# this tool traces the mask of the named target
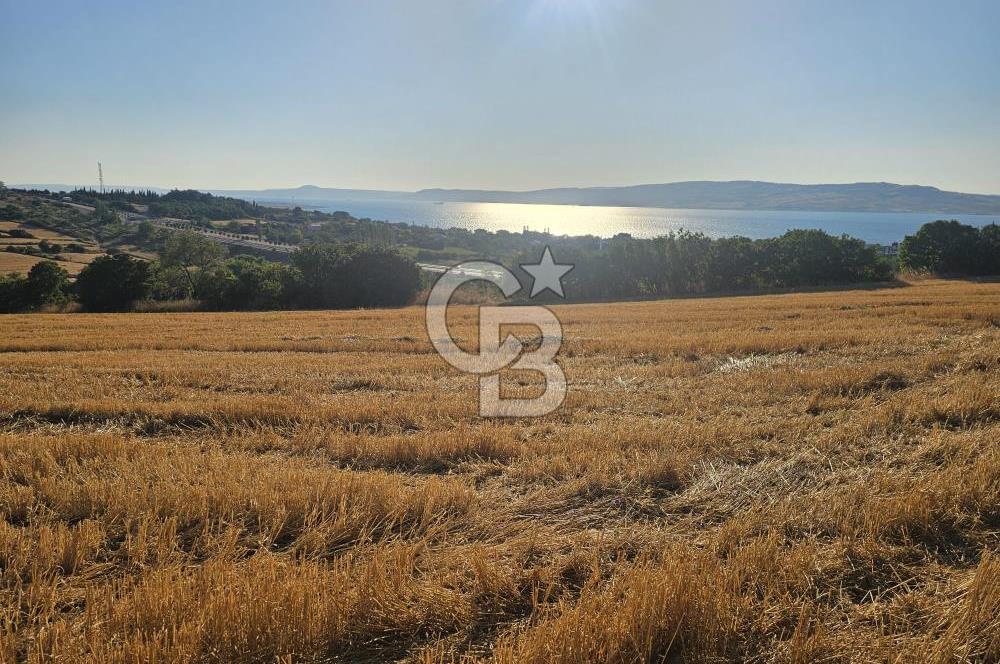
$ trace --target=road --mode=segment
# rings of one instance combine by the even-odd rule
[[[191,230],[222,244],[245,247],[269,252],[290,254],[295,252],[300,247],[296,245],[276,243],[267,240],[255,239],[242,235],[220,231],[210,230],[195,226],[186,220],[170,218],[148,218],[132,213],[127,213],[126,218],[127,223],[139,223],[147,220],[155,226],[169,230]]]
[[[422,270],[434,273],[443,273],[451,270],[454,274],[476,278],[488,279],[491,275],[502,275],[503,273],[500,267],[494,271],[490,271],[474,269],[458,268],[451,266],[422,263],[415,263]]]

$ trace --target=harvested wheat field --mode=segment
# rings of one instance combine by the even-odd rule
[[[563,409],[538,420],[482,420],[476,413],[477,380],[448,367],[430,348],[420,308],[391,311],[0,316],[0,656],[5,662],[490,661],[502,662],[779,661],[994,662],[1000,660],[1000,284],[927,280],[880,290],[555,307],[567,334],[560,358],[571,387]],[[474,340],[474,308],[456,315],[454,335]]]

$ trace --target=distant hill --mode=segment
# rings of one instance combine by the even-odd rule
[[[279,188],[255,190],[201,190],[214,194],[251,200],[301,204],[322,203],[329,201],[399,200],[562,204],[674,208],[869,212],[912,212],[934,214],[1000,214],[1000,195],[973,194],[944,191],[934,187],[885,183],[824,184],[808,185],[745,181],[692,181],[615,187],[561,188],[520,191],[446,189],[425,189],[416,192],[330,188],[307,185],[295,188]],[[32,185],[57,190],[64,185]],[[166,191],[151,186],[154,191]]]
[[[933,187],[884,183],[826,184],[806,185],[743,181],[720,182],[708,181],[684,182],[617,187],[561,188],[516,192],[479,190],[427,189],[416,192],[415,197],[421,200],[564,204],[681,208],[875,212],[920,212],[950,214],[1000,214],[1000,195],[969,194],[944,191]]]
[[[412,192],[377,190],[327,188],[310,185],[304,185],[296,188],[280,188],[256,190],[203,190],[213,194],[247,199],[304,202],[333,200],[363,200],[410,199],[416,195]]]

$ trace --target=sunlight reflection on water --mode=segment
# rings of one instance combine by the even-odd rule
[[[793,228],[819,228],[836,235],[844,233],[871,242],[890,243],[916,231],[922,224],[939,218],[954,219],[978,226],[1000,221],[996,216],[922,213],[884,213],[682,209],[499,203],[432,202],[395,200],[298,200],[298,206],[329,212],[345,210],[354,216],[443,228],[452,227],[519,232],[526,226],[533,231],[547,230],[556,235],[596,235],[607,237],[623,232],[638,237],[651,237],[682,229],[702,232],[711,237],[741,235],[753,238],[773,237]]]

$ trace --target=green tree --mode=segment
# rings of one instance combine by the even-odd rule
[[[281,307],[287,279],[288,268],[284,264],[248,257],[243,257],[233,262],[230,268],[236,277],[235,292],[236,301],[241,308],[274,309]]]
[[[0,313],[13,313],[21,311],[26,307],[26,279],[21,273],[11,273],[6,275],[0,275]]]
[[[905,269],[924,272],[939,273],[963,273],[968,274],[973,272],[973,263],[978,252],[979,232],[975,227],[963,224],[955,220],[938,220],[924,225],[912,236],[906,236],[900,246],[900,265]]]
[[[92,311],[112,311],[128,309],[134,302],[147,298],[151,289],[150,282],[151,272],[149,263],[134,258],[125,254],[119,254],[112,256],[101,256],[90,263],[79,274],[75,286],[77,296],[85,309]]]
[[[404,306],[412,302],[421,286],[420,270],[413,261],[390,249],[362,246],[351,254],[344,268],[344,284],[347,291],[348,307],[363,307]]]
[[[313,243],[299,248],[292,256],[292,262],[298,271],[300,282],[296,288],[300,305],[309,308],[342,308],[346,306],[342,270],[347,258],[344,248],[340,245],[329,243]]]
[[[300,248],[292,257],[297,282],[292,288],[297,296],[297,305],[309,308],[341,308],[383,306],[400,306],[410,303],[421,286],[420,270],[413,261],[389,249],[369,247],[365,245],[343,245],[324,243],[314,243]]]
[[[67,271],[53,261],[41,261],[33,266],[29,271],[25,285],[26,305],[30,308],[36,308],[50,304],[58,304],[66,301],[69,284],[69,275]]]
[[[643,281],[654,286],[649,293],[682,294],[700,292],[704,287],[712,240],[701,234],[682,230],[677,233],[671,233],[653,241],[655,256],[645,261],[648,266]]]
[[[182,300],[192,297],[192,288],[184,271],[178,267],[167,267],[154,263],[150,268],[150,297],[155,300],[161,301]]]
[[[155,246],[161,239],[162,232],[147,219],[139,223],[134,234],[138,245],[144,247],[151,246]]]
[[[229,268],[224,264],[219,264],[198,272],[195,278],[197,286],[196,290],[198,298],[214,309],[227,310],[234,308],[229,303],[230,295],[235,283],[235,277]]]
[[[977,264],[977,273],[984,275],[1000,275],[1000,225],[994,223],[979,228],[979,256]]]
[[[219,285],[210,301],[213,307],[221,309],[259,309],[267,310],[280,309],[289,304],[291,299],[289,286],[292,282],[292,268],[281,263],[276,263],[253,256],[238,256],[227,261],[224,267],[216,271],[215,277]]]
[[[119,223],[120,219],[114,209],[102,201],[97,201],[94,206],[94,219],[101,225],[110,225]]]
[[[223,249],[219,244],[195,231],[186,230],[170,233],[165,242],[161,255],[162,265],[167,268],[176,267],[181,269],[186,276],[193,292],[196,297],[202,297],[194,276],[195,271],[205,271],[217,265],[223,257]]]
[[[737,236],[717,239],[713,242],[709,252],[708,263],[706,270],[707,288],[711,290],[743,290],[755,286],[758,256],[758,245],[751,239]]]

